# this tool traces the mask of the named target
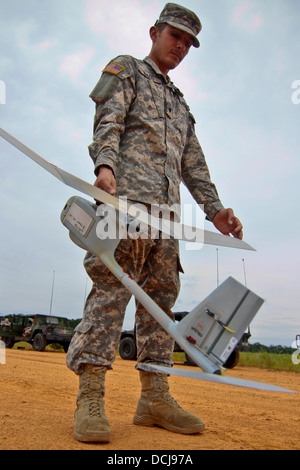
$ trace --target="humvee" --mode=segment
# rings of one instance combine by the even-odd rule
[[[5,344],[6,348],[12,348],[15,343],[22,341],[32,344],[34,350],[39,351],[44,351],[47,345],[53,343],[59,344],[63,347],[65,352],[67,351],[74,332],[73,328],[69,326],[69,321],[67,318],[54,316],[50,316],[39,314],[26,315],[20,314],[16,314],[12,315],[8,315],[4,317],[0,317],[0,338]]]

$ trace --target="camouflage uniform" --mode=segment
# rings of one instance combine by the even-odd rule
[[[113,170],[117,183],[117,196],[125,196],[130,200],[145,204],[166,204],[174,207],[180,205],[180,181],[184,183],[198,204],[202,204],[209,220],[223,207],[210,177],[203,153],[194,131],[194,119],[181,93],[148,56],[142,61],[129,56],[119,56],[105,68],[101,78],[90,96],[96,104],[96,112],[94,124],[94,141],[89,147],[90,155],[94,162],[96,176],[101,165],[107,165]],[[68,351],[67,365],[78,374],[83,363],[111,366],[118,346],[125,310],[131,295],[114,277],[102,263],[91,254],[87,254],[84,265],[94,284],[86,303],[83,321],[78,326]],[[171,240],[139,240],[122,240],[116,251],[116,260],[144,289],[164,311],[171,315],[171,310],[178,296],[180,284],[179,279],[180,266],[177,241]],[[173,348],[173,340],[139,304],[136,315],[138,351],[138,361],[149,361],[170,365]]]
[[[202,150],[194,131],[194,120],[180,90],[167,78],[162,73],[156,64],[148,57],[141,61],[128,56],[122,56],[117,58],[106,67],[100,80],[90,95],[96,104],[96,113],[94,125],[94,142],[89,146],[90,155],[95,165],[96,175],[100,165],[109,165],[116,175],[117,185],[117,196],[124,196],[133,201],[151,204],[166,204],[170,206],[180,203],[180,181],[185,184],[198,204],[203,204],[205,212],[211,220],[216,212],[222,208],[216,189],[212,183]]]

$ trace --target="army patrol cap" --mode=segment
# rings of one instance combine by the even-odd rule
[[[186,8],[174,3],[167,3],[164,8],[160,15],[159,19],[156,21],[155,26],[162,23],[167,23],[167,24],[187,33],[191,35],[193,39],[193,43],[194,47],[199,48],[200,44],[199,39],[198,41],[197,36],[200,32],[202,28],[201,22],[194,12]]]

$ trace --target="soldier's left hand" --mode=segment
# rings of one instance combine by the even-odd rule
[[[243,239],[243,227],[240,221],[234,214],[233,210],[229,208],[230,209],[223,209],[218,212],[215,216],[212,221],[215,227],[223,234],[229,236],[230,234],[234,237],[239,239]]]

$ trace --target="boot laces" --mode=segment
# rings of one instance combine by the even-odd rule
[[[167,404],[174,405],[179,409],[183,409],[182,408],[174,398],[169,391],[169,386],[167,378],[165,375],[157,374],[157,377],[159,377],[158,384],[159,384],[159,388],[162,393],[162,395],[164,398],[164,400]]]
[[[102,397],[88,396],[87,395],[87,400],[89,409],[89,413],[91,417],[95,417],[99,418],[102,417],[103,413]]]
[[[91,417],[102,417],[104,413],[104,402],[103,398],[104,392],[104,376],[83,374],[82,379],[83,379],[82,386],[82,398],[86,403],[88,407],[89,413]],[[97,371],[99,372],[100,367]]]

